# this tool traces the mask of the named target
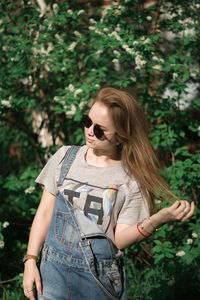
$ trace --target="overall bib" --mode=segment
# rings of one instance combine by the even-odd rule
[[[75,209],[67,197],[64,197],[60,190],[57,196],[52,219],[47,237],[43,248],[40,269],[43,291],[42,295],[38,295],[38,300],[81,300],[85,299],[90,300],[125,300],[125,280],[123,262],[122,258],[116,257],[117,249],[112,242],[99,228],[96,224],[92,222],[79,210]],[[57,186],[62,186],[63,179],[66,175],[78,149],[75,147],[71,147],[64,160],[59,181]]]

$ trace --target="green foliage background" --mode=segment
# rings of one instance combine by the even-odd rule
[[[98,91],[101,87],[108,86],[126,90],[135,96],[141,105],[149,121],[149,135],[163,166],[162,174],[169,183],[172,191],[179,197],[196,203],[195,216],[184,224],[167,224],[154,234],[154,238],[130,248],[125,251],[129,300],[157,299],[162,300],[197,299],[200,294],[200,256],[199,197],[200,175],[199,171],[200,155],[199,139],[200,133],[199,117],[200,105],[199,96],[200,44],[199,25],[200,1],[156,1],[151,7],[144,1],[125,0],[103,11],[102,1],[46,1],[44,8],[38,4],[44,1],[1,0],[0,7],[0,141],[0,182],[1,186],[0,227],[0,257],[1,261],[0,280],[0,299],[24,299],[21,287],[23,267],[21,259],[26,251],[29,229],[41,195],[41,189],[35,185],[34,181],[42,167],[51,155],[63,144],[84,144],[84,138],[81,122],[82,115],[87,109],[87,103]],[[160,202],[158,198],[158,209],[169,204]]]

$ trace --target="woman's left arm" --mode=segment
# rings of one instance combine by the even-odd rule
[[[194,202],[190,203],[184,200],[179,200],[169,207],[164,208],[159,211],[150,217],[144,220],[141,224],[145,231],[138,229],[137,224],[133,225],[127,224],[117,224],[115,231],[115,241],[116,245],[119,249],[123,249],[131,245],[139,242],[143,240],[145,236],[150,234],[160,227],[164,224],[169,222],[178,221],[184,222],[194,214],[195,207]],[[143,236],[141,232],[144,234]]]

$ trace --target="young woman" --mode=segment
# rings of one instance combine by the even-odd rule
[[[58,300],[65,299],[75,300],[84,299],[98,300],[109,299],[125,299],[125,286],[122,250],[134,243],[138,243],[150,235],[158,228],[167,222],[176,221],[185,221],[194,214],[194,204],[183,200],[177,200],[172,205],[154,213],[154,198],[156,194],[172,196],[166,184],[159,174],[159,166],[147,136],[144,117],[136,101],[127,93],[111,88],[105,88],[100,91],[89,112],[84,118],[86,145],[80,147],[70,166],[66,155],[72,148],[68,146],[61,147],[50,159],[38,177],[36,181],[44,186],[43,195],[32,225],[25,262],[25,267],[23,284],[25,296],[30,299],[34,300],[34,284],[37,291],[38,299]],[[36,261],[42,247],[43,247],[40,272],[37,267]]]

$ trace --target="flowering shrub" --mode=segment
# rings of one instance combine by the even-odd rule
[[[162,175],[166,178],[172,190],[178,197],[193,201],[199,206],[199,196],[198,192],[200,179],[199,168],[200,157],[199,142],[200,131],[199,122],[199,54],[200,42],[198,34],[200,6],[198,1],[151,1],[151,7],[148,1],[139,1],[125,0],[108,7],[94,7],[90,1],[48,1],[43,0],[15,1],[10,2],[2,0],[0,4],[1,17],[0,22],[1,43],[0,48],[1,65],[0,74],[0,111],[1,171],[0,175],[1,191],[1,225],[9,221],[9,226],[0,237],[2,263],[1,268],[1,279],[6,280],[14,277],[19,283],[22,277],[16,277],[24,268],[18,263],[25,252],[29,228],[42,192],[35,185],[34,181],[40,170],[51,154],[63,144],[84,144],[84,138],[81,122],[83,113],[87,111],[87,103],[103,86],[110,86],[126,90],[135,96],[141,105],[149,121],[149,135],[163,165]],[[165,225],[148,241],[126,250],[127,272],[129,286],[128,299],[183,299],[184,294],[196,297],[195,291],[200,289],[198,282],[199,274],[199,209],[194,217],[183,225]],[[14,299],[17,299],[8,288],[6,292]],[[160,204],[158,199],[157,204],[159,208],[169,203]],[[192,272],[193,281],[187,281]],[[179,288],[180,282],[188,282],[184,284]],[[23,297],[19,291],[19,299]]]

